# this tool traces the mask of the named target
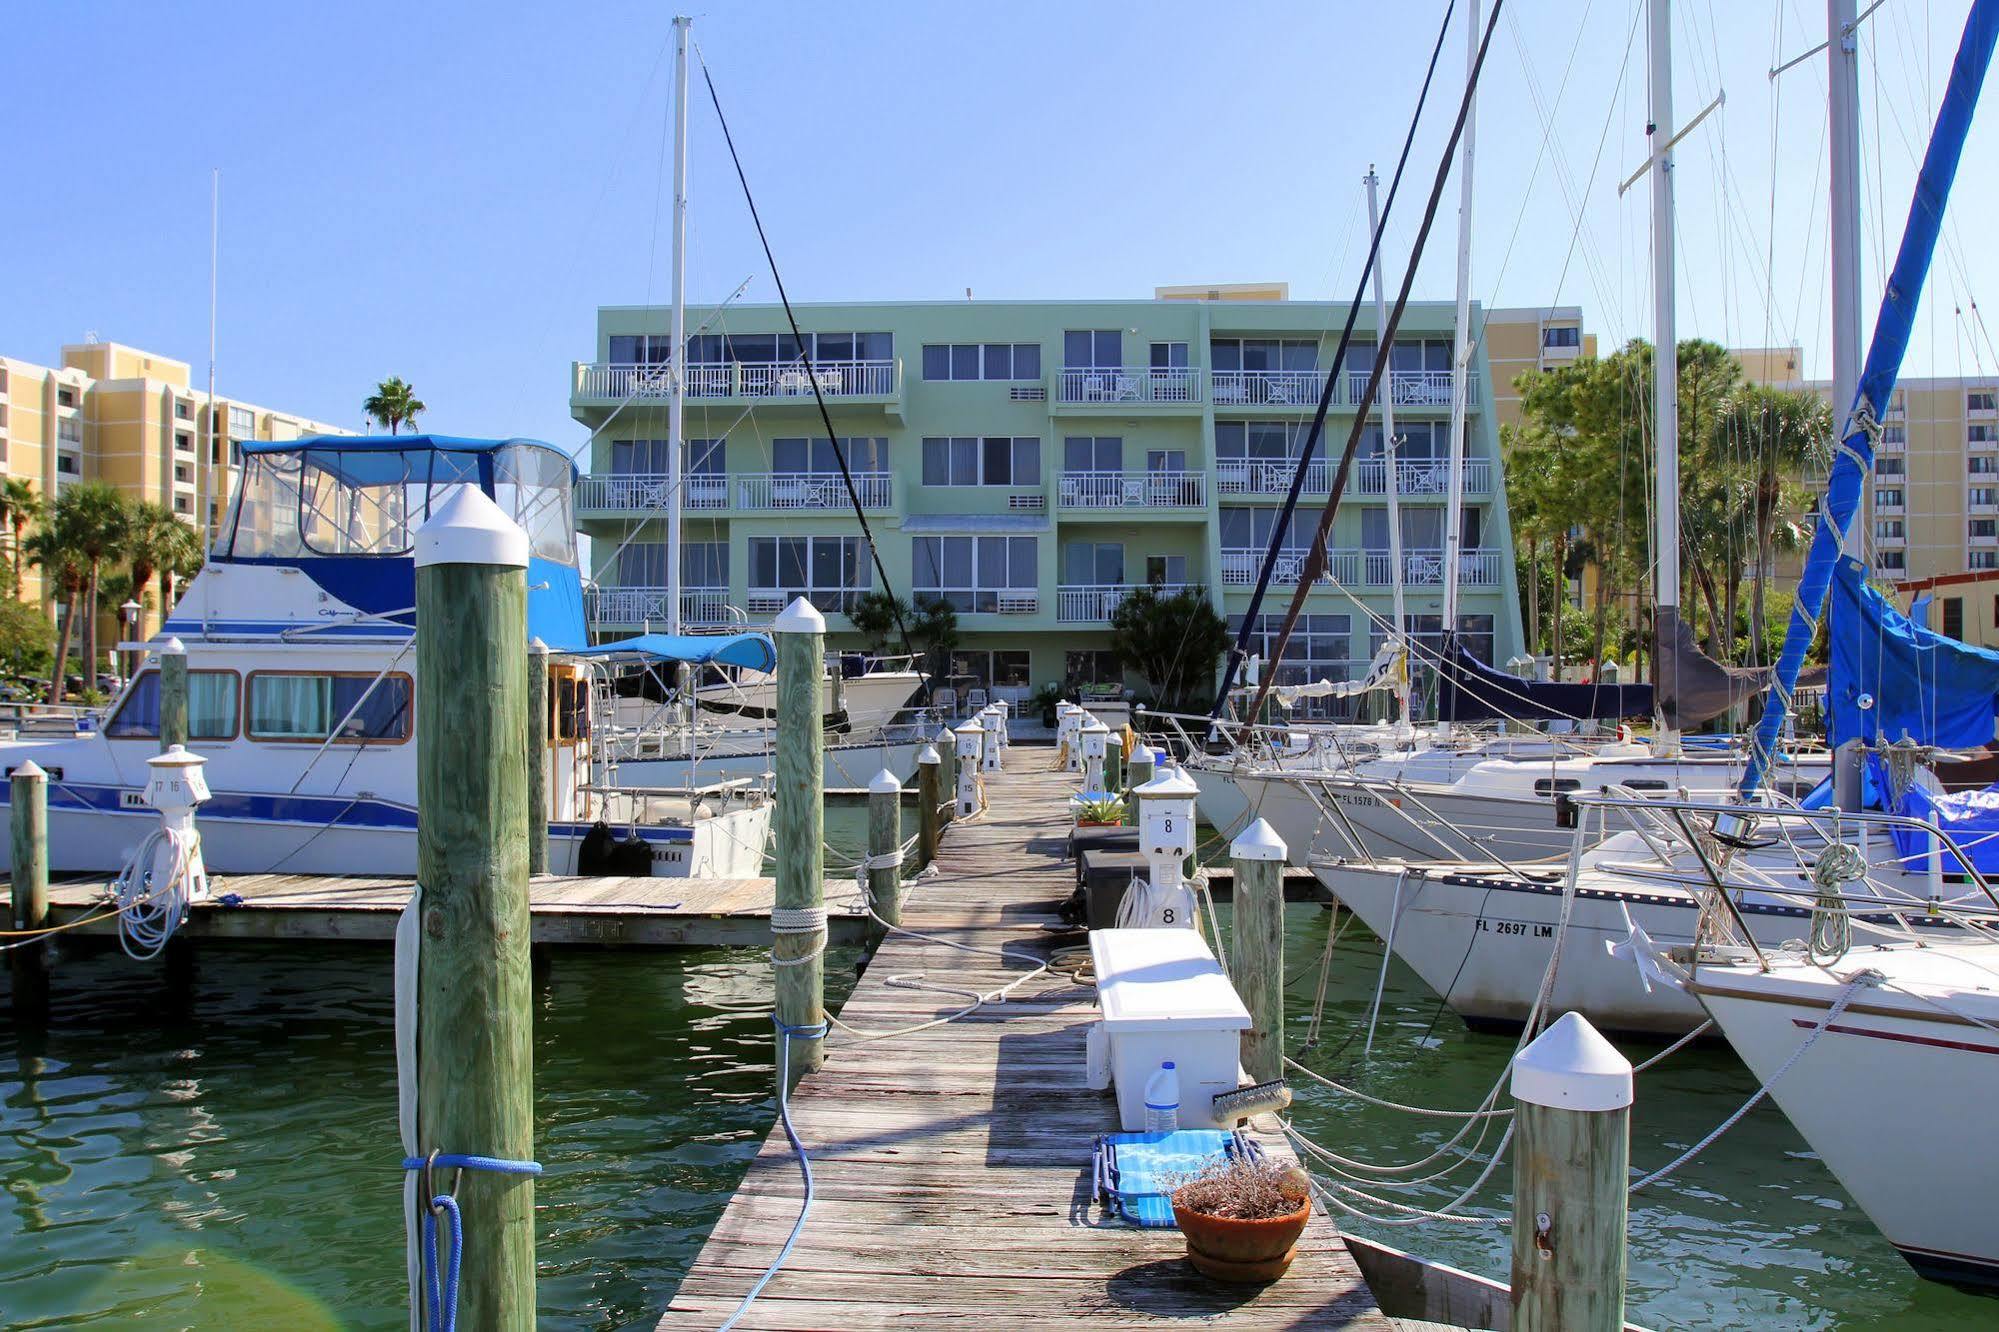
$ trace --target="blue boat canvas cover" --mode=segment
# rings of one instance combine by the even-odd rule
[[[769,634],[753,633],[692,635],[645,634],[574,650],[568,655],[600,659],[618,659],[727,665],[765,672],[774,671],[776,666],[775,648]]]
[[[1980,748],[1995,738],[1995,699],[1999,697],[1999,652],[1961,642],[1912,621],[1865,581],[1861,563],[1842,556],[1832,581],[1828,636],[1831,647],[1828,690],[1829,728],[1835,744],[1857,739],[1876,746],[1906,741],[1947,748]]]

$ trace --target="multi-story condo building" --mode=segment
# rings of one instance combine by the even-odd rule
[[[210,531],[232,492],[241,441],[297,438],[314,434],[347,432],[303,417],[218,396],[211,405],[207,392],[191,387],[188,363],[112,342],[92,341],[62,346],[60,365],[51,367],[0,355],[0,460],[5,476],[27,478],[45,498],[56,495],[64,484],[87,479],[108,481],[136,499],[159,503],[205,532]],[[40,595],[39,574],[24,568],[25,595]]]
[[[894,592],[913,601],[947,600],[959,612],[956,674],[1012,698],[1048,682],[1107,683],[1118,679],[1108,622],[1135,587],[1197,587],[1238,627],[1326,375],[1346,306],[1289,300],[1278,286],[1162,289],[1153,300],[819,304],[797,308],[813,367]],[[688,310],[682,620],[693,626],[764,620],[800,593],[826,611],[836,646],[855,642],[841,610],[878,583],[781,306]],[[577,519],[592,548],[591,622],[600,635],[638,632],[665,619],[666,426],[670,339],[659,307],[603,307],[594,358],[572,367],[571,410],[592,432]],[[1518,652],[1521,634],[1494,410],[1495,374],[1549,364],[1584,352],[1577,310],[1475,312],[1481,337],[1470,380],[1459,627],[1477,653],[1503,661]],[[1385,383],[1395,406],[1406,610],[1417,633],[1440,630],[1454,306],[1412,303],[1402,320]],[[1385,481],[1378,422],[1370,427],[1333,530],[1329,576],[1311,590],[1282,672],[1292,678],[1351,677],[1371,659],[1392,606]],[[1313,465],[1257,635],[1273,634],[1292,595],[1377,348],[1367,309],[1333,397],[1327,442]]]
[[[1970,642],[1999,645],[1999,373],[1968,376],[1900,379],[1883,420],[1872,478],[1865,490],[1856,530],[1872,571],[1908,593],[1933,592],[1930,626]],[[1830,382],[1801,380],[1799,347],[1737,350],[1749,378],[1781,386],[1806,388],[1830,399]],[[1795,575],[1795,557],[1778,571]]]

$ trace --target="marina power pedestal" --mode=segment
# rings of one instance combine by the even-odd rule
[[[1214,1115],[1213,1097],[1239,1089],[1240,1081],[1240,1033],[1252,1026],[1249,1012],[1201,936],[1194,930],[1114,929],[1093,931],[1090,944],[1104,1035],[1123,1129],[1135,1132],[1145,1129],[1145,1084],[1166,1060],[1175,1062],[1180,1087],[1179,1128],[1232,1127]]]
[[[976,719],[969,719],[956,727],[954,740],[958,762],[957,813],[958,818],[968,818],[978,813],[979,762],[984,741],[984,731]]]
[[[1150,868],[1149,883],[1134,882],[1130,891],[1141,899],[1124,917],[1129,925],[1194,928],[1195,895],[1186,880],[1184,865],[1195,846],[1195,808],[1199,787],[1178,767],[1165,767],[1152,780],[1132,792],[1138,804],[1139,848]]]
[[[147,760],[149,779],[142,798],[160,813],[162,824],[189,848],[185,872],[189,901],[208,900],[210,889],[195,821],[195,809],[211,796],[202,771],[207,759],[177,744]],[[152,883],[165,884],[172,873],[175,849],[171,839],[158,846],[152,868]]]
[[[979,716],[984,740],[981,767],[986,772],[1000,772],[1002,767],[1005,720],[1003,712],[994,707],[988,707]]]
[[[1092,716],[1080,729],[1079,738],[1083,776],[1083,790],[1087,793],[1098,793],[1104,789],[1105,766],[1110,734],[1109,728]]]
[[[1064,760],[1065,769],[1074,772],[1081,772],[1080,755],[1078,749],[1078,733],[1087,714],[1077,705],[1065,702],[1058,705],[1058,717],[1056,739]]]

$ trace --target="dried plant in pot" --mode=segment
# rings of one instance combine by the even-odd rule
[[[1183,1181],[1172,1192],[1172,1207],[1177,1224],[1187,1239],[1189,1260],[1202,1274],[1224,1282],[1263,1283],[1276,1280],[1288,1269],[1311,1213],[1309,1186],[1304,1171],[1294,1164],[1232,1155]]]

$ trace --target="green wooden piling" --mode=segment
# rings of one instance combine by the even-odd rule
[[[1251,1016],[1251,1026],[1241,1038],[1241,1063],[1253,1082],[1267,1082],[1282,1076],[1284,1048],[1283,867],[1287,846],[1266,821],[1256,818],[1232,843],[1230,850],[1234,872],[1233,935],[1228,959],[1231,978]]]
[[[534,1157],[528,882],[526,535],[477,487],[458,487],[418,533],[416,559],[418,727],[418,881],[422,911],[418,985],[418,1137],[421,1156],[436,1150],[528,1161]],[[455,1185],[465,1236],[459,1298],[462,1326],[527,1331],[535,1326],[534,1183],[530,1177],[468,1169]]]
[[[823,918],[824,826],[822,694],[825,619],[801,596],[772,623],[777,646],[777,708],[775,840],[775,906],[789,921],[774,913],[772,953],[777,1021],[787,1029],[817,1029],[823,1024],[823,949],[826,935]],[[823,1040],[791,1037],[786,1064],[790,1086],[823,1063]],[[820,913],[816,929],[799,925],[812,913]]]
[[[11,821],[11,858],[10,897],[12,928],[18,931],[44,928],[48,917],[47,783],[45,771],[31,759],[17,766],[10,777]],[[18,942],[8,950],[15,1008],[21,1012],[38,1012],[46,1008],[45,942]]]
[[[1134,748],[1128,767],[1126,809],[1123,822],[1130,826],[1137,826],[1138,813],[1136,796],[1130,794],[1153,779],[1155,772],[1155,752],[1141,740]]]
[[[530,875],[548,873],[548,835],[549,809],[548,780],[549,741],[549,648],[538,636],[529,642],[527,671],[527,808],[528,864]]]
[[[1512,1089],[1516,1100],[1511,1285],[1512,1327],[1518,1332],[1622,1332],[1624,1314],[1631,1065],[1576,1012],[1561,1017],[1513,1060]]]
[[[919,806],[918,855],[919,867],[927,866],[936,860],[940,840],[943,810],[939,808],[944,799],[944,789],[941,783],[942,763],[940,754],[935,746],[927,746],[918,754],[918,802]]]
[[[189,736],[189,693],[188,660],[184,644],[175,636],[169,639],[160,653],[159,664],[159,728],[162,753],[176,745],[186,746]]]
[[[1104,777],[1103,788],[1106,792],[1115,793],[1121,790],[1124,754],[1121,732],[1113,730],[1107,739],[1104,763]]]
[[[882,769],[870,783],[868,801],[868,852],[871,862],[900,859],[901,835],[901,783],[890,770]],[[899,864],[884,865],[876,863],[869,868],[869,888],[875,914],[890,925],[900,925],[901,871]]]

